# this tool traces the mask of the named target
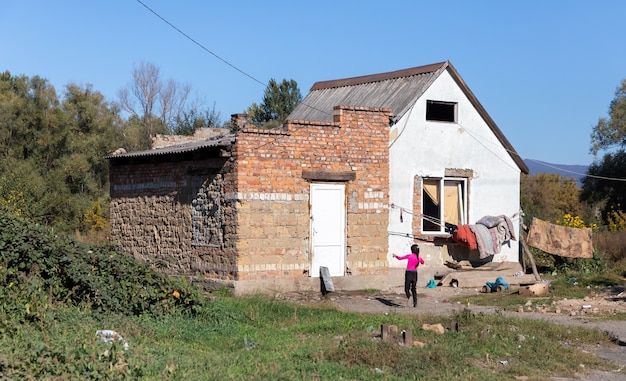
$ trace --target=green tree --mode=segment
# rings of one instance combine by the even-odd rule
[[[523,174],[521,184],[521,195],[520,203],[525,215],[525,222],[529,224],[533,217],[552,222],[562,219],[565,214],[588,217],[589,213],[585,207],[579,200],[580,191],[574,179],[556,174],[549,174],[540,173],[530,176]]]
[[[122,128],[123,123],[116,105],[106,102],[102,94],[93,90],[91,85],[80,87],[74,84],[69,84],[66,88],[65,98],[62,104],[64,112],[68,119],[70,134],[66,142],[68,151],[63,157],[62,164],[66,181],[73,192],[87,192],[91,195],[98,197],[102,196],[108,182],[108,164],[103,157],[117,148],[124,142],[119,132]]]
[[[275,79],[271,79],[268,84],[264,92],[263,103],[259,105],[254,103],[247,109],[246,113],[250,116],[250,120],[256,125],[262,128],[274,128],[279,127],[293,110],[302,101],[302,96],[295,80],[289,80],[283,79],[281,83],[277,83]]]
[[[588,168],[588,176],[583,181],[581,200],[591,203],[600,211],[604,223],[608,223],[608,216],[615,211],[626,211],[626,154],[624,150],[626,146],[626,78],[617,89],[614,98],[610,103],[608,117],[600,118],[594,127],[591,136],[591,145],[590,150],[595,156],[600,150],[607,151],[601,160],[597,160]]]
[[[201,111],[194,109],[182,112],[182,114],[176,118],[173,133],[177,135],[193,135],[196,129],[201,128],[221,128],[223,127],[220,115],[213,104],[213,108]]]
[[[582,200],[595,206],[600,212],[604,224],[608,224],[608,216],[614,211],[626,211],[626,181],[617,179],[626,179],[626,152],[622,149],[612,153],[606,153],[601,161],[596,161],[588,168],[588,176],[583,179],[583,183],[581,197]]]
[[[8,71],[0,75],[0,151],[3,156],[0,166],[0,200],[5,201],[15,199],[15,195],[20,195],[20,213],[36,222],[70,232],[85,228],[84,216],[93,201],[108,194],[108,167],[104,157],[122,143],[118,133],[122,122],[117,109],[108,104],[100,93],[92,90],[91,86],[81,87],[72,84],[68,85],[63,98],[59,99],[53,86],[41,77],[12,76]]]
[[[611,102],[609,108],[609,118],[600,118],[598,122],[593,128],[591,136],[591,147],[590,151],[595,155],[601,150],[606,150],[617,147],[624,147],[626,144],[626,80],[625,78],[615,92],[615,97]]]

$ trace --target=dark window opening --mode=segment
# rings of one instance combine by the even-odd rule
[[[459,178],[424,178],[422,184],[422,232],[427,233],[445,233],[445,227],[446,223],[457,225],[466,224],[467,208],[467,196],[466,191],[467,183],[467,179]]]
[[[439,101],[427,100],[426,116],[426,120],[433,121],[452,122],[456,122],[456,103]]]
[[[439,203],[436,199],[434,199],[426,192],[424,192],[423,205],[423,221],[422,230],[426,232],[440,232],[441,221],[440,219],[441,211]]]

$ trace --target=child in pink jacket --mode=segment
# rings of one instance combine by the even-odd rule
[[[410,300],[411,296],[413,297],[413,307],[417,307],[417,296],[416,287],[418,278],[418,274],[417,269],[419,265],[425,263],[423,259],[419,255],[419,247],[416,243],[411,246],[411,253],[403,256],[398,256],[393,253],[393,257],[399,260],[403,260],[408,259],[407,266],[405,273],[405,282],[404,287],[407,298],[407,304]]]

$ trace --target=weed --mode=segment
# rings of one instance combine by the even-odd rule
[[[380,290],[373,288],[367,288],[362,291],[369,294],[376,294],[380,293]]]

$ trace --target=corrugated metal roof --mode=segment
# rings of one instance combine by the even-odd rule
[[[338,106],[381,107],[390,108],[396,117],[400,118],[429,86],[432,82],[447,65],[447,61],[443,63],[435,64],[385,73],[328,81],[318,82],[313,85],[310,92],[286,119],[295,120],[307,120],[333,122],[333,107]]]
[[[138,157],[142,157],[164,155],[186,153],[200,150],[205,148],[216,147],[228,147],[232,146],[235,140],[235,136],[228,136],[215,139],[198,141],[154,149],[118,154],[112,154],[105,157],[105,159],[127,158]]]

